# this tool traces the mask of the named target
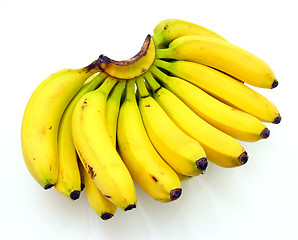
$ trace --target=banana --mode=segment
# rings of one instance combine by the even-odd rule
[[[213,163],[222,167],[228,168],[240,166],[246,163],[248,159],[247,153],[237,140],[214,127],[200,117],[193,111],[181,100],[173,93],[160,85],[155,79],[150,72],[145,74],[145,79],[149,84],[153,92],[153,97],[160,105],[177,126],[179,126],[184,132],[198,141],[202,146],[206,153],[208,160]],[[161,74],[154,68],[152,70],[155,75],[165,79],[163,75]]]
[[[169,48],[163,49],[157,49],[156,54],[157,58],[182,60],[200,63],[222,71],[244,82],[256,87],[265,88],[273,88],[277,87],[278,83],[272,69],[270,67],[267,63],[251,53],[241,48],[226,41],[210,37],[193,35],[186,36],[183,36],[176,39],[169,44]]]
[[[131,59],[120,61],[113,60],[104,55],[100,55],[98,62],[100,69],[110,75],[116,78],[128,80],[140,76],[149,69],[153,63],[155,59],[156,53],[154,41],[151,36],[152,35],[147,35],[147,36],[141,49],[138,54],[131,58]]]
[[[154,147],[164,160],[178,173],[189,176],[197,176],[206,170],[208,164],[205,152],[199,142],[187,135],[173,122],[161,107],[149,94],[144,82],[144,79],[140,77],[136,80],[138,89],[139,97],[138,104],[143,122],[147,133]]]
[[[177,175],[174,171],[160,156],[156,151],[150,141],[145,130],[137,103],[135,93],[135,80],[133,79],[127,82],[125,99],[120,108],[117,130],[117,140],[121,157],[128,168],[134,180],[144,192],[145,192],[154,199],[158,201],[165,202],[173,201],[180,197],[181,193],[182,193],[181,184]]]
[[[84,94],[93,90],[106,78],[106,74],[102,73],[98,75],[95,74],[88,79],[88,83],[84,85],[76,95],[71,101],[66,108],[64,112],[59,125],[58,134],[58,169],[59,169],[57,182],[54,188],[59,192],[71,199],[74,200],[78,199],[80,195],[81,185],[81,177],[78,165],[78,159],[75,147],[73,143],[72,134],[71,123],[73,110],[77,102]]]
[[[211,37],[223,40],[225,40],[223,37],[216,33],[206,28],[196,24],[187,21],[175,19],[166,19],[158,24],[154,29],[153,31],[154,33],[153,38],[157,47],[159,48],[165,46],[166,46],[175,39],[186,35],[198,35]]]
[[[114,215],[118,207],[108,200],[100,191],[92,179],[84,169],[84,176],[86,184],[86,193],[89,203],[98,216],[100,216],[103,220],[107,220],[114,216]],[[121,96],[123,91],[125,87],[126,81],[119,81],[119,83],[113,88],[112,92],[108,98],[107,103],[106,113],[107,129],[109,136],[115,148],[116,148],[116,131],[118,115],[120,104]]]
[[[101,217],[101,219],[106,220],[107,220],[113,217],[117,209],[117,206],[115,205],[106,198],[100,191],[97,187],[93,180],[84,168],[83,174],[84,172],[84,177],[86,193],[88,201],[90,205],[97,215]]]
[[[169,62],[157,60],[156,65],[168,71],[175,76],[182,78],[197,86],[218,99],[236,108],[246,112],[256,117],[261,121],[278,124],[281,120],[280,114],[276,106],[268,99],[251,88],[245,85],[226,74],[204,65],[192,62],[184,61],[175,61]]]
[[[56,184],[58,177],[58,150],[57,139],[59,123],[65,109],[68,104],[73,97],[79,90],[83,84],[90,76],[99,71],[99,70],[95,61],[88,66],[80,69],[67,69],[61,70],[51,75],[40,84],[33,93],[28,102],[23,117],[21,131],[21,142],[23,157],[27,168],[32,176],[44,189],[48,189]]]
[[[259,120],[255,117],[242,111],[241,111],[229,106],[213,97],[194,85],[180,78],[168,76],[156,67],[155,66],[151,68],[152,73],[160,80],[164,86],[176,95],[197,114],[206,121],[215,127],[233,137],[242,141],[253,142],[268,137],[269,131],[267,127]]]
[[[115,146],[116,148],[116,139],[117,125],[118,117],[122,95],[126,85],[126,81],[122,80],[119,81],[119,82],[112,91],[112,92],[108,98],[107,103],[107,129],[112,142]]]
[[[72,120],[72,127],[73,139],[76,149],[86,171],[93,180],[98,188],[111,202],[125,211],[130,210],[136,207],[136,193],[133,181],[129,172],[123,162],[111,140],[107,130],[106,117],[106,104],[108,95],[113,87],[117,84],[117,80],[111,77],[108,77],[99,88],[82,96],[74,108]]]

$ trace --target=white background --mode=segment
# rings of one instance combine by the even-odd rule
[[[198,0],[168,1],[66,1],[0,0],[0,18],[1,34],[0,41],[1,91],[1,140],[1,201],[0,210],[1,222],[0,239],[28,238],[33,239],[170,239],[252,239],[298,239],[298,199],[297,114],[298,62],[297,13],[294,1],[286,0],[280,1],[270,0],[231,1]],[[93,211],[89,205],[84,191],[79,200],[72,202],[56,192],[54,188],[47,191],[43,190],[28,173],[22,158],[20,143],[20,128],[23,111],[30,96],[39,83],[49,75],[63,68],[79,68],[87,65],[102,53],[114,59],[121,60],[129,58],[138,52],[147,34],[152,32],[155,25],[166,18],[175,18],[187,20],[204,26],[220,34],[233,43],[253,53],[263,59],[273,68],[280,84],[275,90],[258,90],[277,105],[283,118],[279,125],[267,124],[272,133],[269,139],[253,143],[242,143],[250,155],[249,163],[239,168],[233,169],[225,169],[209,164],[208,170],[204,175],[183,184],[183,194],[177,201],[166,204],[157,202],[151,199],[137,187],[138,205],[135,210],[127,212],[118,209],[114,218],[103,222]]]

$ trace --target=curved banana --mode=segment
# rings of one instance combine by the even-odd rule
[[[23,117],[21,131],[21,141],[23,157],[27,168],[36,181],[45,189],[49,189],[56,184],[58,177],[58,150],[57,139],[59,123],[65,109],[67,105],[73,97],[79,90],[83,84],[90,76],[99,71],[95,61],[88,66],[80,69],[67,69],[61,70],[51,75],[39,85],[33,93],[28,102]]]
[[[157,49],[157,58],[172,59],[190,61],[200,63],[222,71],[240,80],[254,86],[262,88],[273,88],[277,87],[278,83],[272,69],[269,66],[269,65],[259,58],[251,53],[241,48],[226,41],[210,37],[193,35],[179,37],[170,43],[169,48],[163,49]]]
[[[78,165],[78,159],[76,150],[73,141],[72,136],[72,132],[71,123],[73,110],[77,102],[84,94],[93,90],[106,78],[106,74],[101,73],[98,75],[94,75],[89,78],[88,83],[84,85],[71,101],[66,108],[64,112],[59,125],[58,134],[58,169],[59,169],[57,182],[55,186],[55,189],[64,195],[73,200],[79,199],[81,188],[81,177]]]
[[[156,67],[155,66],[151,68],[152,73],[160,80],[164,86],[176,95],[197,114],[206,121],[215,127],[233,137],[243,141],[252,142],[268,137],[269,131],[265,125],[258,119],[251,115],[231,107],[211,96],[196,86],[180,78],[168,76]]]
[[[138,107],[135,95],[135,80],[131,80],[127,82],[125,99],[120,108],[117,130],[117,138],[120,154],[122,158],[129,170],[135,182],[139,185],[141,189],[154,199],[163,202],[168,202],[176,199],[180,197],[182,191],[180,182],[178,177],[172,168],[164,162],[164,161],[156,151],[150,141],[145,130]]]
[[[135,56],[128,60],[119,61],[113,60],[104,55],[100,55],[98,62],[100,69],[110,75],[116,78],[128,80],[139,76],[146,72],[150,68],[153,63],[155,59],[156,54],[155,45],[151,35],[147,35],[144,43],[139,53],[135,55]]]
[[[150,140],[157,151],[166,162],[178,173],[189,176],[197,176],[206,170],[208,164],[205,152],[199,142],[186,134],[173,122],[162,108],[150,95],[145,85],[143,78],[138,78],[136,82],[137,82],[139,97],[138,104],[145,128]]]
[[[153,31],[154,33],[153,38],[155,42],[155,43],[158,48],[166,46],[175,39],[186,35],[198,35],[211,37],[223,40],[225,40],[223,37],[216,33],[206,28],[196,24],[187,21],[176,19],[166,19],[158,24],[154,29]]]
[[[107,113],[106,111],[107,117],[107,129],[112,142],[116,148],[116,140],[117,124],[120,106],[123,91],[124,91],[126,85],[126,81],[122,80],[120,80],[113,90],[112,91],[112,92],[108,98],[107,103]]]
[[[234,107],[250,114],[256,117],[263,122],[268,122],[278,124],[281,120],[281,116],[276,106],[268,99],[251,88],[229,76],[221,72],[207,66],[193,62],[183,61],[175,61],[169,62],[158,60],[156,60],[156,65],[168,71],[172,74],[178,77],[186,80],[197,86],[216,98]]]
[[[84,168],[83,174],[84,172],[84,177],[86,193],[88,201],[90,205],[97,215],[101,217],[102,218],[100,219],[107,220],[113,217],[117,209],[117,206],[115,205],[104,196],[97,187],[93,180]]]
[[[114,215],[118,207],[108,200],[100,191],[92,179],[84,169],[84,176],[86,184],[86,193],[89,203],[98,216],[100,216],[103,220],[107,220],[114,216]],[[119,109],[121,96],[123,91],[125,87],[126,81],[120,81],[113,89],[111,94],[108,98],[107,103],[106,115],[107,125],[107,130],[111,140],[116,149],[116,129]]]
[[[111,141],[107,130],[106,119],[106,104],[108,95],[117,82],[114,78],[108,77],[99,88],[92,92],[83,95],[78,102],[73,112],[72,125],[73,138],[76,149],[85,169],[93,180],[101,192],[114,204],[124,210],[130,210],[136,207],[136,193],[133,181],[129,172]]]
[[[246,163],[248,159],[247,153],[237,140],[214,127],[201,118],[173,93],[160,85],[152,76],[151,72],[145,73],[145,78],[152,89],[154,98],[160,105],[168,115],[175,123],[178,126],[187,134],[197,140],[203,147],[207,155],[208,160],[217,165],[228,168],[240,166]],[[164,78],[157,70],[153,69],[151,70],[160,77]]]

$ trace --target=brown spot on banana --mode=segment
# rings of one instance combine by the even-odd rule
[[[133,57],[127,60],[117,61],[111,59],[104,55],[100,55],[97,61],[97,64],[102,71],[113,77],[127,80],[135,78],[143,74],[148,71],[148,70],[152,65],[155,59],[156,55],[156,50],[155,46],[154,41],[149,33],[146,38],[140,51]]]
[[[88,171],[88,173],[92,179],[94,179],[96,175],[96,174],[93,169],[94,168],[89,165],[87,165]]]
[[[153,182],[158,182],[159,181],[155,176],[151,176],[151,178],[155,181]]]

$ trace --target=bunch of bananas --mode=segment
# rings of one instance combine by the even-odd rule
[[[136,207],[137,199],[134,183],[155,200],[162,202],[168,202],[178,199],[182,193],[181,181],[188,180],[205,172],[209,161],[221,167],[230,168],[240,166],[247,162],[249,156],[239,141],[255,142],[269,137],[269,130],[263,122],[277,124],[282,120],[279,111],[274,104],[249,86],[273,89],[278,83],[271,68],[263,61],[254,55],[234,45],[212,31],[190,22],[173,19],[168,19],[158,24],[154,29],[154,34],[147,36],[139,53],[129,60],[115,61],[103,55],[86,67],[79,69],[66,69],[56,72],[41,83],[31,96],[24,113],[21,132],[22,151],[27,168],[35,180],[46,190],[52,187],[72,200],[77,200],[85,187],[88,200],[95,212],[104,220],[111,218],[115,213],[118,207],[126,211]]]

